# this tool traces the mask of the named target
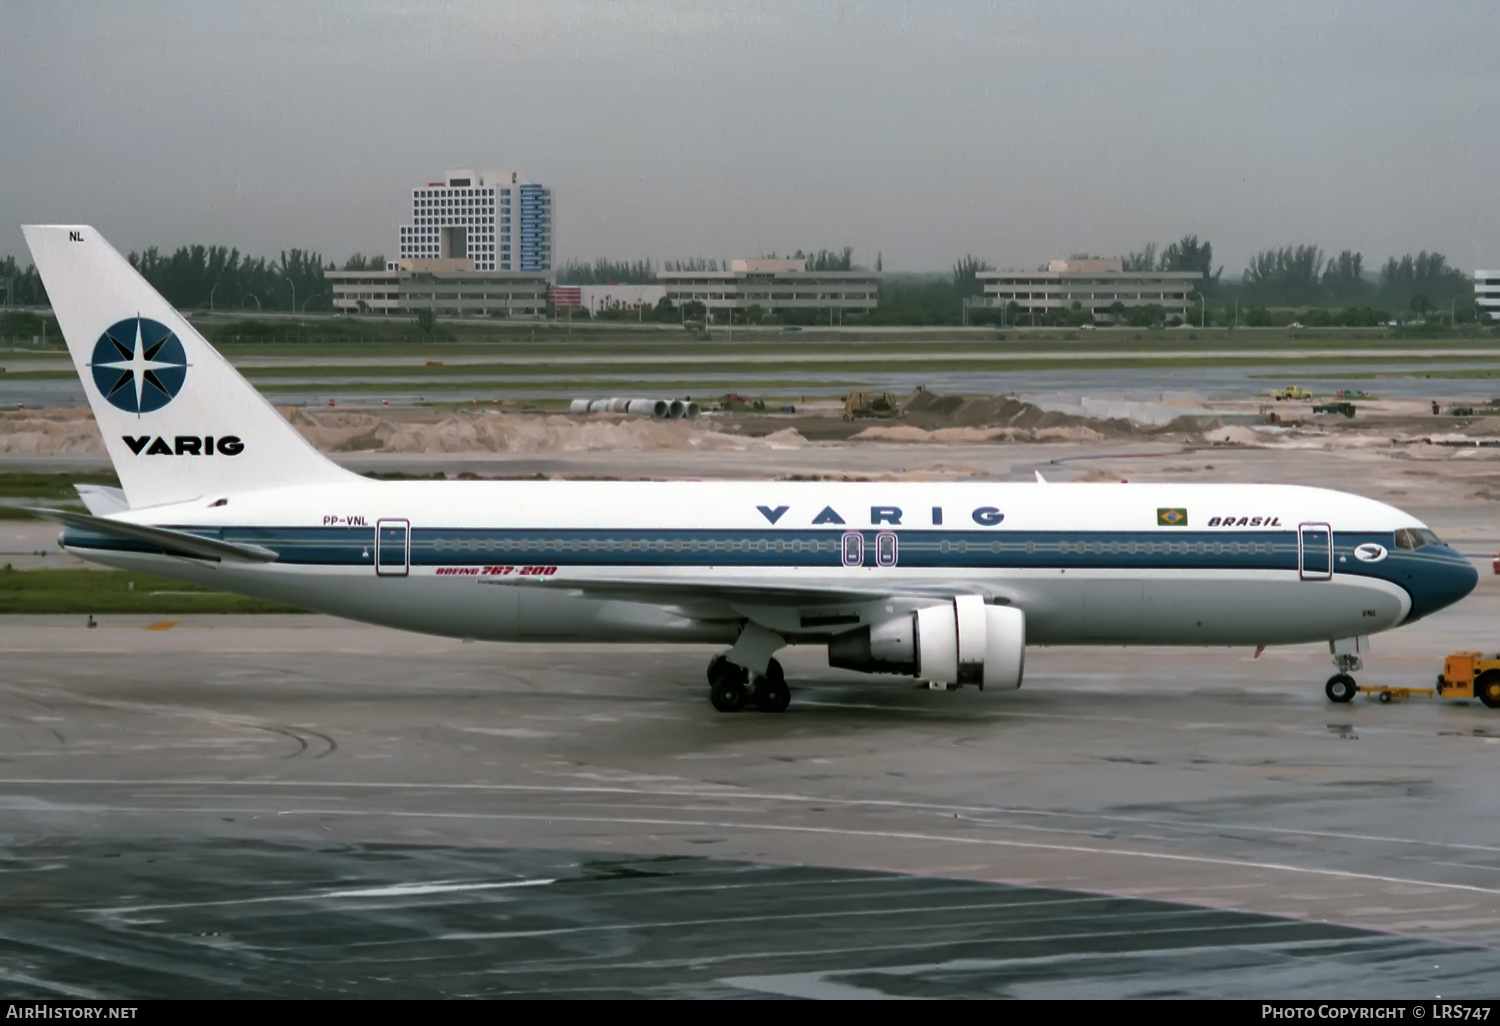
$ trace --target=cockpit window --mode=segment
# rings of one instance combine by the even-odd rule
[[[1443,544],[1437,535],[1429,529],[1400,529],[1395,532],[1395,547],[1399,549],[1415,550],[1428,545]]]

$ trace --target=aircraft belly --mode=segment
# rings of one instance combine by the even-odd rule
[[[1342,574],[1329,581],[1306,581],[1282,570],[1207,575],[1188,571],[1143,576],[1104,572],[954,575],[953,586],[990,592],[1025,612],[1028,642],[1043,645],[1102,644],[1225,645],[1292,644],[1375,633],[1401,624],[1410,609],[1410,596],[1394,582]],[[733,643],[739,624],[738,616],[705,615],[715,604],[689,610],[675,605],[582,597],[564,591],[487,585],[465,578],[441,578],[418,572],[404,577],[377,577],[367,568],[229,564],[156,554],[72,549],[92,561],[370,623],[437,635],[499,641],[532,641]]]
[[[1398,625],[1409,611],[1410,597],[1396,585],[1376,579],[1340,576],[1331,581],[1303,581],[1295,574],[1272,571],[1227,579],[1184,575],[1126,579],[1087,579],[1082,575],[1045,581],[1031,580],[1018,589],[1013,601],[1027,612],[1027,641],[1045,645],[1080,644],[1250,645],[1303,643],[1378,632]]]

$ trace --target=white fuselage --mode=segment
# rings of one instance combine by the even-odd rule
[[[1444,545],[1409,551],[1394,547],[1395,532],[1421,524],[1393,507],[1345,493],[1293,486],[1118,484],[679,482],[383,482],[352,479],[350,483],[272,489],[122,513],[120,520],[180,529],[273,549],[280,558],[265,564],[218,563],[170,556],[68,530],[64,544],[85,558],[373,623],[432,634],[502,641],[639,641],[732,642],[750,619],[794,642],[823,643],[839,632],[963,592],[1023,610],[1029,644],[1269,645],[1352,637],[1388,629],[1457,599],[1473,586],[1473,570]],[[733,586],[803,589],[809,598],[762,600]],[[1361,544],[1385,552],[1373,562],[1354,554]]]

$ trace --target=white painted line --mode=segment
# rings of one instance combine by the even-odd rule
[[[84,910],[93,914],[118,915],[146,911],[289,902],[298,902],[367,897],[406,897],[436,894],[543,886],[555,883],[555,879],[538,879],[482,883],[460,883],[442,882],[398,884],[377,887],[315,892],[291,895],[279,895],[200,902],[185,902],[89,909]]]

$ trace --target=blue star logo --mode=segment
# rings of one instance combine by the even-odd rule
[[[183,389],[188,365],[183,345],[169,328],[157,321],[139,317],[119,321],[106,330],[97,341],[89,364],[96,386],[107,401],[123,411],[137,415],[156,411],[166,406]]]

